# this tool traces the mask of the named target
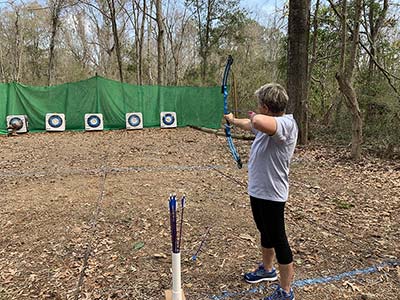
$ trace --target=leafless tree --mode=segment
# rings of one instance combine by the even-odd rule
[[[115,3],[115,0],[107,0],[108,7],[109,13],[109,18],[111,22],[114,44],[115,51],[118,65],[118,69],[120,82],[124,81],[122,62],[121,53],[121,48],[120,44],[119,37],[117,22],[117,15]]]
[[[376,46],[380,32],[381,28],[384,26],[384,22],[386,17],[389,6],[389,0],[384,0],[382,8],[379,12],[376,8],[379,7],[379,3],[378,3],[373,0],[370,1],[368,1],[368,9],[368,13],[364,13],[364,16],[368,16],[368,18],[364,24],[370,26],[365,26],[367,30],[367,33],[370,51],[369,62],[369,75],[371,76],[376,68],[375,64],[373,60],[375,58],[376,59],[377,52]],[[377,12],[379,14],[376,16]],[[365,9],[367,6],[364,6]]]
[[[143,85],[143,51],[145,43],[144,37],[145,35],[145,27],[147,16],[148,7],[147,0],[139,1],[141,0],[132,0],[132,17],[128,14],[130,21],[131,19],[132,26],[134,30],[134,44],[135,52],[134,61],[137,65],[136,80],[139,85]]]
[[[164,40],[165,33],[162,6],[162,1],[160,0],[155,0],[156,12],[156,19],[158,31],[157,32],[157,69],[158,73],[157,78],[157,83],[158,85],[162,85],[164,84],[165,62],[165,57],[164,53],[165,49]]]
[[[185,5],[182,12],[177,7],[176,1],[171,4],[168,0],[168,8],[166,16],[166,34],[169,45],[169,49],[168,53],[170,54],[172,63],[172,72],[174,75],[170,80],[173,85],[179,84],[179,70],[181,62],[181,59],[184,42],[187,42],[185,35],[187,31],[190,24],[190,20],[191,16]],[[169,60],[166,65],[169,65]]]
[[[11,66],[11,77],[12,81],[19,82],[21,73],[23,49],[22,48],[22,38],[20,24],[20,8],[16,6],[14,8],[15,17],[14,20],[13,28],[10,28],[11,32],[6,34],[10,34],[9,39],[12,45],[12,51],[10,51],[12,65]]]
[[[51,20],[51,32],[49,50],[48,70],[47,73],[47,84],[50,85],[53,83],[54,79],[55,51],[56,37],[57,33],[60,23],[60,14],[64,4],[64,0],[50,0],[48,4],[49,5]]]
[[[354,15],[352,32],[349,43],[347,23],[347,0],[342,0],[341,21],[341,45],[340,64],[339,69],[336,75],[336,79],[339,85],[339,89],[343,95],[346,101],[345,102],[351,113],[352,117],[352,140],[351,155],[353,159],[358,159],[361,157],[362,133],[362,119],[358,101],[357,95],[353,86],[353,73],[356,61],[359,43],[359,32],[362,7],[362,0],[354,0],[355,11]]]

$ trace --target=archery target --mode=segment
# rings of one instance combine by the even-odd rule
[[[161,128],[173,128],[177,127],[177,123],[176,112],[161,112],[160,115],[160,120]]]
[[[134,112],[130,113],[126,113],[126,129],[142,129],[143,127],[143,120],[142,113],[138,112]]]
[[[86,131],[103,130],[103,115],[101,114],[85,114],[85,129]]]
[[[52,113],[47,113],[46,116],[45,121],[46,119],[46,131],[65,131],[65,116],[64,114]]]
[[[6,117],[7,124],[7,128],[9,131],[13,131],[17,133],[26,133],[28,130],[28,119],[26,115],[10,115]]]

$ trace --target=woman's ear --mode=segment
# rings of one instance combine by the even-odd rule
[[[267,114],[269,111],[268,107],[264,104],[260,105],[260,111],[261,109],[260,113],[265,114]]]

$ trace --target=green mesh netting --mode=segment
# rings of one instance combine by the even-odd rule
[[[103,113],[104,129],[120,129],[125,128],[125,114],[131,112],[141,112],[143,116],[143,127],[160,127],[160,111],[174,111],[177,115],[177,126],[196,126],[212,128],[219,128],[223,109],[223,102],[220,87],[139,86],[114,81],[97,76],[87,80],[48,87],[29,86],[15,83],[0,84],[0,133],[7,133],[6,115],[27,115],[29,120],[29,131],[45,131],[45,117],[47,113],[64,113],[66,121],[66,130],[84,130],[84,114],[89,113]]]

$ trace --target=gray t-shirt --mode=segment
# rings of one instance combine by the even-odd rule
[[[249,195],[257,198],[274,201],[283,202],[287,201],[289,189],[289,181],[288,181],[290,161],[295,149],[298,133],[298,128],[295,120],[291,114],[276,117],[277,125],[277,131],[272,137],[253,128],[252,130],[255,135],[255,139],[252,145],[250,155],[248,166],[248,175],[249,179],[248,190]]]

